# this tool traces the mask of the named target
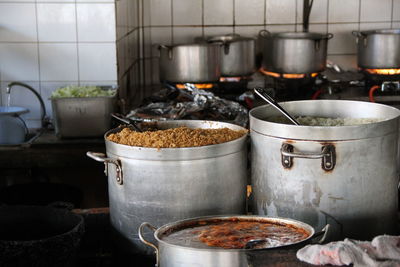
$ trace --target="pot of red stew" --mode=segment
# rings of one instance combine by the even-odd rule
[[[146,222],[142,223],[139,229],[139,237],[141,241],[155,250],[157,258],[157,266],[166,267],[189,266],[207,267],[228,266],[237,267],[256,266],[255,261],[274,261],[271,257],[271,251],[297,249],[308,243],[317,236],[324,235],[318,242],[323,242],[327,233],[327,226],[320,232],[316,233],[313,227],[303,222],[284,218],[239,215],[237,216],[212,216],[200,217],[173,222],[157,228]],[[144,233],[149,229],[153,231],[157,244],[145,240]]]

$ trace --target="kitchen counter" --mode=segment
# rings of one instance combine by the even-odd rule
[[[14,168],[52,167],[81,166],[99,165],[85,155],[87,151],[105,152],[104,140],[102,137],[96,138],[64,139],[58,139],[53,131],[46,131],[31,143],[27,143],[22,145],[8,146],[0,146],[0,169],[5,168],[9,169]]]

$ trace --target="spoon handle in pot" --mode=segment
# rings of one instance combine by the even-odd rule
[[[266,93],[264,89],[260,88],[254,88],[255,93],[261,97],[264,100],[270,104],[278,110],[289,119],[292,123],[296,125],[300,125],[297,121],[280,106],[277,102]]]

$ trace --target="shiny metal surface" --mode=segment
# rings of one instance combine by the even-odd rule
[[[374,69],[385,68],[383,69],[392,68],[400,68],[400,29],[382,29],[384,30],[358,31],[354,31],[353,33],[356,37],[358,52],[358,66],[362,68],[369,68]]]
[[[271,97],[267,94],[266,90],[265,90],[262,88],[254,88],[254,92],[258,95],[265,101],[275,108],[287,118],[295,125],[300,125],[300,123],[294,118],[284,109]]]
[[[264,121],[265,117],[278,115],[277,111],[269,105],[258,107],[250,111],[250,121],[252,149],[252,167],[253,205],[255,214],[286,217],[304,221],[317,229],[327,223],[331,224],[332,231],[331,238],[338,239],[349,237],[364,240],[369,239],[379,234],[397,234],[397,221],[398,195],[397,188],[399,173],[398,141],[399,137],[399,121],[400,111],[392,107],[368,102],[333,100],[312,100],[281,103],[291,114],[309,116],[359,118],[383,118],[380,122],[354,126],[319,127],[286,125]],[[283,144],[290,144],[296,154],[319,154],[324,146],[333,146],[335,150],[335,167],[331,170],[324,170],[320,159],[300,158],[294,156],[292,166],[285,168],[282,164],[282,148]]]
[[[309,241],[313,236],[315,232],[314,228],[307,224],[300,221],[290,219],[261,216],[212,216],[192,218],[170,223],[162,226],[154,232],[154,236],[157,241],[158,247],[154,244],[152,244],[143,238],[146,244],[156,250],[159,266],[164,267],[192,266],[207,267],[219,267],[223,266],[238,267],[244,267],[253,266],[251,260],[253,255],[256,255],[268,257],[268,249],[259,250],[255,249],[232,249],[212,248],[208,249],[188,247],[173,244],[163,241],[162,236],[166,233],[168,233],[174,229],[178,229],[185,225],[200,221],[204,221],[216,219],[223,220],[229,220],[233,218],[244,219],[252,219],[262,221],[286,224],[301,228],[307,231],[309,235],[306,239],[283,247],[287,247],[299,245]],[[140,228],[139,235],[141,235],[144,227],[154,228],[147,223],[143,223]]]
[[[51,98],[52,109],[56,135],[61,138],[78,137],[90,137],[101,136],[110,129],[111,118],[110,114],[114,111],[116,98],[112,97],[102,96],[103,97],[61,98]]]
[[[170,46],[161,45],[159,46],[160,54],[160,80],[174,83],[189,82],[197,83],[202,82],[218,82],[221,75],[220,54],[220,44],[196,43],[198,44],[186,44]]]
[[[248,76],[255,72],[256,68],[255,63],[255,39],[253,38],[242,37],[236,34],[231,34],[229,35],[215,36],[208,39],[208,42],[213,43],[218,43],[222,44],[221,49],[221,76],[226,77],[234,77]]]
[[[137,233],[138,228],[142,222],[146,221],[157,227],[172,221],[198,216],[225,214],[243,214],[245,210],[245,205],[247,178],[246,168],[247,162],[247,148],[246,144],[247,136],[225,143],[207,146],[183,148],[151,148],[135,147],[117,144],[106,140],[107,157],[111,159],[118,159],[122,168],[123,184],[119,185],[115,178],[117,174],[115,164],[108,164],[108,182],[111,223],[118,237],[118,244],[125,250],[136,253],[145,253],[149,254],[153,252],[139,240]],[[226,127],[240,131],[242,127],[227,123],[206,121],[190,121],[167,121],[157,122],[157,128],[164,129],[185,125],[192,128],[219,128]],[[153,240],[151,232],[145,235],[147,240]],[[116,129],[108,132],[105,136],[114,131],[119,131]]]
[[[262,66],[265,70],[278,73],[289,74],[308,74],[322,71],[325,69],[327,52],[327,47],[328,39],[332,38],[333,34],[323,34],[315,33],[297,32],[271,33],[264,30],[259,33],[259,38],[262,39],[263,50],[263,57]]]

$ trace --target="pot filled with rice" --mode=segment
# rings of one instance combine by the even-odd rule
[[[159,227],[169,222],[197,216],[233,214],[244,214],[246,205],[247,169],[247,129],[233,124],[221,122],[188,120],[155,122],[142,128],[147,128],[142,133],[128,127],[119,127],[110,131],[105,134],[106,155],[100,153],[88,152],[88,156],[105,164],[108,177],[109,198],[111,223],[119,246],[123,250],[131,253],[152,254],[152,250],[141,243],[137,234],[137,229],[143,221],[150,221],[152,225]],[[150,240],[155,239],[150,232],[144,235]]]

